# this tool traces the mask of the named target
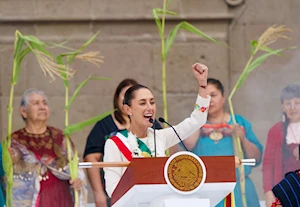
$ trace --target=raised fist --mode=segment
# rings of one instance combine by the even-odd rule
[[[198,82],[198,84],[200,87],[203,86],[205,87],[207,84],[208,71],[208,67],[205,65],[200,63],[196,63],[192,65],[192,68],[194,75]]]

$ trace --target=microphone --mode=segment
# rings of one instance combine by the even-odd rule
[[[160,117],[158,120],[162,123],[164,123],[168,125],[168,126],[172,128],[175,133],[180,141],[180,142],[183,146],[186,151],[189,151],[184,144],[182,140],[178,134],[177,132],[172,125],[167,122],[166,122],[164,118]]]
[[[155,121],[151,118],[150,117],[149,122],[153,124],[154,134],[154,149],[155,155],[153,156],[157,157],[156,142],[156,134],[155,130],[156,130],[154,122]]]

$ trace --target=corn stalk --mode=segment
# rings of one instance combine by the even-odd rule
[[[276,26],[269,27],[259,38],[257,42],[256,40],[251,41],[251,55],[244,68],[242,73],[239,77],[232,90],[228,98],[229,108],[233,123],[235,126],[236,122],[235,115],[232,103],[232,98],[235,93],[242,85],[249,74],[251,72],[258,67],[269,57],[273,55],[282,56],[281,52],[282,52],[288,49],[295,49],[296,47],[283,48],[275,50],[268,47],[268,45],[276,41],[280,38],[290,39],[282,33],[291,32],[292,30],[283,26],[276,27]],[[247,207],[246,197],[245,192],[245,179],[244,166],[240,164],[239,170],[242,199],[243,207]],[[244,159],[244,154],[241,143],[240,138],[234,135],[233,134],[234,148],[235,153],[240,159]],[[263,51],[261,52],[265,53],[257,57],[256,56],[259,51]]]
[[[179,30],[180,29],[186,30],[187,31],[198,35],[208,40],[218,44],[222,44],[222,43],[216,40],[195,27],[191,24],[185,21],[183,21],[177,24],[170,32],[166,39],[165,38],[166,15],[178,16],[177,12],[169,11],[168,8],[171,2],[171,0],[164,0],[163,3],[163,8],[155,8],[152,10],[152,14],[157,26],[159,34],[161,41],[161,49],[162,71],[162,85],[163,105],[164,120],[168,121],[167,98],[166,67],[166,62],[167,56],[172,45],[176,37]]]
[[[3,158],[3,166],[5,173],[7,182],[6,189],[6,207],[12,207],[12,196],[13,174],[13,165],[12,161],[11,156],[8,150],[11,146],[12,123],[13,105],[14,91],[14,87],[18,82],[21,69],[21,64],[23,60],[26,55],[32,52],[34,53],[45,75],[49,75],[54,81],[55,76],[60,76],[60,74],[57,74],[57,68],[53,67],[56,63],[53,60],[53,55],[47,51],[45,43],[33,36],[24,36],[18,30],[15,32],[14,47],[14,53],[13,64],[9,97],[9,102],[7,107],[8,113],[8,122],[7,137],[3,144],[3,150],[2,154]],[[68,78],[73,75],[70,73],[67,74],[63,73],[64,77]],[[59,67],[64,68],[64,65],[60,65]]]
[[[73,60],[75,58],[93,63],[98,66],[103,62],[102,57],[99,52],[91,52],[83,54],[79,54],[97,37],[98,33],[96,34],[81,47],[77,50],[66,46],[64,46],[65,42],[60,44],[50,43],[45,43],[33,36],[28,35],[28,36],[23,35],[18,30],[15,32],[14,51],[14,55],[11,81],[9,102],[7,107],[8,113],[8,127],[7,138],[3,143],[3,166],[7,180],[6,191],[6,206],[11,207],[12,205],[13,166],[11,156],[8,150],[11,146],[12,122],[14,87],[18,82],[21,69],[21,63],[25,56],[31,52],[35,55],[40,66],[45,76],[49,76],[53,82],[58,77],[63,80],[66,90],[66,96],[65,103],[66,107],[65,126],[64,133],[67,138],[67,147],[70,171],[70,175],[72,179],[77,178],[78,174],[78,152],[74,151],[74,156],[72,159],[72,147],[70,139],[70,134],[80,130],[87,126],[91,125],[102,119],[114,111],[107,112],[80,123],[69,125],[69,112],[68,110],[72,102],[74,101],[80,90],[90,80],[108,80],[108,78],[102,77],[93,77],[89,76],[86,80],[80,83],[69,102],[69,79],[74,75],[75,71],[68,66]],[[57,58],[48,51],[48,49],[53,47],[59,47],[72,51],[61,54]],[[75,192],[75,204],[78,204],[78,193]],[[67,57],[67,63],[64,64],[63,57]]]
[[[93,124],[98,121],[107,116],[107,113],[101,115],[94,118],[78,124],[69,125],[69,110],[71,105],[74,101],[78,95],[81,89],[91,80],[108,80],[108,78],[102,77],[93,77],[89,76],[87,79],[81,82],[70,99],[69,98],[69,82],[67,79],[63,79],[65,90],[65,128],[63,132],[66,138],[67,151],[69,170],[70,168],[70,176],[73,181],[78,177],[78,162],[79,158],[78,156],[78,152],[74,147],[73,149],[70,134],[75,131],[78,131],[89,125]],[[64,64],[64,57],[66,60],[66,64],[68,67],[60,69],[62,73],[68,72],[69,66],[73,61],[74,59],[78,59],[92,63],[97,66],[101,63],[103,63],[102,57],[99,52],[90,52],[83,54],[81,53],[87,46],[93,42],[96,37],[97,37],[98,33],[93,36],[84,44],[77,50],[61,54],[56,58],[58,64]],[[79,207],[79,196],[78,191],[74,191],[74,199],[75,197],[74,206]],[[74,152],[74,154],[71,153]]]

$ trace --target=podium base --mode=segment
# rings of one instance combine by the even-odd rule
[[[180,207],[187,206],[191,207],[196,206],[206,207],[210,207],[210,200],[208,199],[203,199],[193,198],[187,199],[175,198],[173,199],[169,198],[171,199],[158,200],[154,202],[148,203],[142,203],[136,204],[136,207]]]
[[[208,199],[166,199],[164,202],[164,207],[174,207],[191,206],[197,206],[206,207],[210,207],[210,200]]]
[[[164,201],[168,199],[182,199],[186,201],[192,199],[209,200],[209,205],[207,206],[213,207],[215,206],[224,198],[231,192],[233,191],[236,184],[235,182],[228,182],[226,183],[205,183],[199,192],[191,195],[182,195],[174,192],[169,186],[165,185],[151,185],[151,187],[148,185],[136,185],[129,190],[127,192],[122,198],[112,205],[112,207],[165,207]],[[186,205],[185,201],[185,204],[180,206],[194,206],[192,205]],[[195,205],[198,206],[205,206],[207,205]]]
[[[149,207],[174,207],[193,206],[210,207],[210,200],[207,198],[200,198],[195,195],[187,195],[185,196],[177,194],[168,194],[170,195],[165,195],[156,199],[151,202],[150,203]]]

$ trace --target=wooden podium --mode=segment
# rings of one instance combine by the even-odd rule
[[[233,191],[236,183],[236,172],[234,156],[203,156],[205,157],[200,157],[204,164],[206,169],[206,179],[201,188],[192,194],[188,195],[183,195],[175,192],[166,182],[164,175],[164,167],[169,157],[143,158],[134,158],[128,167],[112,195],[111,200],[112,207],[157,207],[178,206],[182,206],[183,202],[187,206],[194,206],[192,205],[187,205],[191,199],[193,203],[201,202],[208,204],[199,206],[209,206],[213,207],[217,204],[231,192]]]

